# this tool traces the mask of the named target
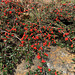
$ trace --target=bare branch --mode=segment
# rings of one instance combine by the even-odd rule
[[[18,39],[20,42],[21,40],[15,33],[11,33],[15,35],[13,36]],[[9,33],[7,31],[0,29],[1,32],[6,32]]]

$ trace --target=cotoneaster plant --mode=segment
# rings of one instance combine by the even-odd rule
[[[39,9],[39,13],[38,10],[38,5],[39,4],[35,3],[30,4],[30,6],[25,8],[25,7],[20,4],[22,3],[18,3],[9,1],[2,1],[0,7],[0,9],[1,7],[0,12],[1,10],[0,15],[1,13],[0,18],[1,23],[0,26],[0,44],[0,60],[1,58],[0,65],[0,69],[3,73],[3,75],[7,75],[9,73],[11,74],[16,64],[16,63],[20,61],[19,59],[23,56],[25,56],[26,61],[30,64],[26,66],[28,67],[26,68],[30,68],[31,65],[33,65],[33,63],[32,61],[35,56],[37,56],[37,58],[41,64],[42,65],[38,65],[36,70],[33,72],[34,71],[30,71],[26,74],[29,75],[45,75],[45,73],[49,75],[59,75],[60,73],[55,70],[52,70],[47,67],[47,63],[46,60],[48,56],[48,54],[46,53],[44,48],[51,45],[57,45],[61,44],[63,46],[67,45],[70,49],[74,49],[75,44],[74,46],[75,37],[72,35],[74,35],[74,31],[71,31],[67,26],[66,28],[66,24],[65,24],[59,19],[61,15],[61,19],[63,17],[64,22],[66,20],[64,20],[66,13],[65,15],[66,7],[64,11],[64,6],[68,7],[64,4],[65,5],[61,4],[62,5],[62,9],[58,8],[55,8],[54,5],[50,4],[49,6],[45,6]],[[24,15],[24,17],[28,16],[23,14],[25,13],[30,13],[30,17],[28,18],[22,18],[20,20],[20,16],[23,15]],[[75,18],[72,15],[75,12],[71,12],[72,24],[73,24],[73,18]],[[75,8],[73,4],[73,6],[72,11],[74,11]],[[62,10],[65,12],[60,12]],[[34,16],[32,19],[32,15]],[[67,17],[69,15],[68,13]],[[68,18],[69,17],[65,18],[68,19]],[[69,12],[68,10],[67,12]]]

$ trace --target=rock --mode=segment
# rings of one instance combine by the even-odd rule
[[[51,47],[47,48],[47,52],[46,53],[48,54],[48,59],[50,60],[47,60],[47,64],[48,68],[53,69],[55,69],[57,71],[62,72],[62,75],[74,75],[75,71],[74,66],[75,68],[75,64],[72,64],[73,60],[72,62],[72,59],[75,58],[75,55],[70,53],[67,51],[66,52],[66,48],[62,48],[58,46],[49,46]],[[37,58],[37,57],[36,55],[34,59],[33,60],[33,64],[35,64],[30,67],[32,68],[27,69],[26,66],[27,65],[30,63],[26,62],[26,60],[21,60],[22,62],[21,63],[17,65],[17,69],[15,69],[14,75],[26,75],[27,72],[29,72],[29,70],[33,71],[38,68],[36,67],[41,65],[41,64]],[[46,47],[45,50],[46,51]],[[1,75],[2,75],[2,74],[1,73]]]
[[[47,64],[48,68],[53,69],[55,69],[57,71],[62,72],[62,75],[74,75],[75,69],[74,70],[75,65],[71,63],[73,62],[72,59],[73,57],[74,59],[75,55],[70,53],[66,51],[66,48],[62,48],[58,46],[53,47],[55,46],[49,46],[51,47],[47,48],[48,50],[47,54],[50,56],[48,56],[49,60],[47,60]],[[25,68],[26,64],[28,64],[27,61],[26,63],[24,59],[22,62],[22,63],[17,66],[17,69],[15,69],[16,71],[15,75],[26,75],[26,72],[30,71],[29,70]],[[30,70],[35,71],[33,70],[37,69],[37,66],[42,64],[38,61],[38,60],[36,56],[35,57],[33,60],[34,65],[31,66]],[[45,48],[45,50],[46,50],[46,49]],[[50,50],[50,51],[49,52],[49,50]],[[36,63],[35,64],[35,62],[36,62]]]
[[[53,69],[55,69],[60,72],[61,71],[62,71],[62,75],[69,75],[67,74],[71,75],[74,74],[75,70],[74,69],[75,65],[71,63],[74,62],[72,60],[75,56],[75,55],[70,53],[66,51],[66,48],[62,48],[58,46],[54,47],[51,47],[50,52],[49,54],[48,52],[49,56],[48,59],[49,57],[49,61],[46,62],[48,62],[47,65],[49,68]],[[52,67],[53,68],[51,68],[51,67]],[[72,70],[72,71],[71,72],[71,70]]]

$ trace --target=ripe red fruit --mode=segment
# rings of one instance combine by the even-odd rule
[[[39,39],[39,36],[36,36],[36,39]]]
[[[31,8],[34,9],[34,7]]]
[[[63,34],[63,37],[65,37],[65,34]]]
[[[38,69],[42,69],[42,67],[38,66]]]
[[[36,49],[38,48],[34,47],[35,50],[38,50]]]
[[[10,35],[13,36],[14,36],[14,34]]]
[[[44,50],[42,49],[44,48],[40,47],[41,50]]]
[[[30,29],[31,33],[33,30],[34,29]]]
[[[62,4],[65,5],[67,4]]]
[[[66,36],[65,41],[68,41],[68,37],[67,38]]]
[[[39,54],[37,57],[39,60],[41,58]]]
[[[42,72],[42,70],[39,71]]]
[[[75,38],[73,39],[74,41],[75,39]]]
[[[34,45],[31,45],[32,49]]]
[[[41,62],[44,63],[46,62],[43,58]]]
[[[71,46],[72,49],[73,45],[73,43]]]
[[[9,11],[9,14],[13,13],[11,12],[13,11]]]
[[[48,69],[48,71],[51,71],[51,69]]]
[[[57,75],[57,72],[55,70],[55,75]]]
[[[48,56],[47,52],[46,54],[45,52],[44,55]]]
[[[24,42],[25,41],[21,41],[22,45]]]

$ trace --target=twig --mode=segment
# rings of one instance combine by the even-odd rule
[[[15,33],[11,33],[14,34],[15,39],[16,37],[21,43],[21,40]],[[9,33],[7,31],[0,29],[1,32],[6,32]]]

